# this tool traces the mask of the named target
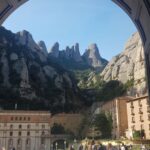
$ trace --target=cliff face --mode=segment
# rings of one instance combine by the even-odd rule
[[[44,42],[40,41],[38,44],[33,40],[32,36],[29,32],[25,31],[19,32],[16,35],[7,30],[1,27],[0,30],[0,89],[0,98],[4,100],[5,99],[12,99],[12,104],[14,101],[21,102],[22,99],[26,99],[26,103],[39,104],[43,105],[43,107],[54,108],[54,106],[59,107],[67,105],[67,107],[70,106],[70,108],[76,107],[76,106],[81,104],[77,93],[78,89],[75,84],[74,80],[67,71],[60,66],[53,63],[48,59],[47,49]],[[35,106],[30,106],[33,107]]]
[[[143,94],[147,92],[146,90],[145,71],[145,65],[143,48],[142,43],[140,37],[138,33],[136,33],[132,35],[132,36],[127,42],[123,51],[123,52],[116,56],[112,58],[112,59],[108,64],[100,75],[102,76],[105,81],[114,80],[119,80],[124,83],[128,82],[132,80],[134,82],[134,86],[133,87],[129,92],[129,94],[133,95],[138,94]]]

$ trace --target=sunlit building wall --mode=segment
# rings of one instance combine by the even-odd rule
[[[148,102],[149,100],[148,96],[141,96],[143,97],[138,97],[131,100],[127,101],[127,106],[128,122],[128,126],[127,137],[130,139],[134,138],[133,137],[133,132],[135,131],[139,131],[144,130],[145,132],[145,137],[142,138],[150,139],[150,106]]]
[[[49,150],[50,148],[50,128],[51,130],[50,123],[51,115],[49,112],[43,111],[0,111],[0,145],[6,149],[9,150],[13,148],[17,149],[18,150]]]

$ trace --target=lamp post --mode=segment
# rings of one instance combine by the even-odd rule
[[[92,132],[92,138],[94,141],[95,132],[94,134],[95,130],[94,126],[93,125]]]
[[[67,143],[65,139],[64,144],[64,150],[66,150],[66,145]]]
[[[87,146],[87,142],[88,138],[86,136],[85,141]]]
[[[58,145],[57,141],[55,144],[56,148],[56,150],[57,150],[58,146]]]
[[[51,150],[53,150],[53,144],[51,144]]]
[[[76,146],[77,141],[78,140],[74,139],[74,149],[76,150],[77,148],[77,144]]]

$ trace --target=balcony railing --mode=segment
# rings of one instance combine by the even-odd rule
[[[132,123],[135,123],[134,119],[133,121],[132,119]]]
[[[143,118],[142,120],[141,118],[140,122],[144,122]]]
[[[136,114],[132,112],[131,115],[135,116],[134,115]]]
[[[133,104],[132,106],[131,104],[130,108],[134,108]]]
[[[139,107],[142,107],[142,104],[140,102]]]
[[[141,111],[139,111],[139,114],[143,114],[143,112]]]

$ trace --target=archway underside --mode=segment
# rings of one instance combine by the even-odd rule
[[[150,94],[150,0],[111,0],[114,2],[118,5],[127,13],[134,23],[138,30],[141,36],[142,42],[143,40],[143,45],[145,53],[146,66],[148,83],[149,91],[148,91]],[[0,3],[0,26],[6,20],[8,16],[20,6],[29,0],[1,0]]]

